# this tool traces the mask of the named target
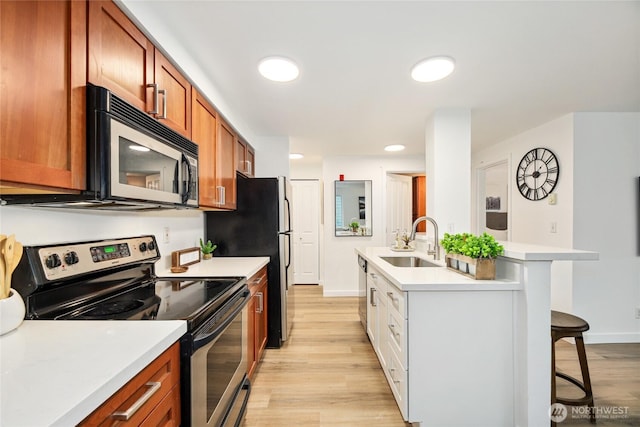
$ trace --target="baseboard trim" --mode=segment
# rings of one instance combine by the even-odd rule
[[[584,340],[586,344],[603,344],[626,343],[640,343],[640,332],[618,333],[594,333],[584,332]]]

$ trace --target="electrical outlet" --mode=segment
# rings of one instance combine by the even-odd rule
[[[553,233],[557,233],[557,223],[555,222],[551,222],[550,227],[550,232]]]
[[[637,307],[635,310],[635,317],[636,319],[640,319],[640,307]]]
[[[164,227],[163,232],[163,243],[170,243],[170,228],[168,227]]]

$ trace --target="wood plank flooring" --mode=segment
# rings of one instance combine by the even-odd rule
[[[373,426],[406,427],[383,373],[359,320],[357,310],[357,298],[322,298],[322,286],[296,285],[294,294],[295,310],[294,325],[291,337],[281,349],[267,349],[262,362],[252,381],[252,389],[245,418],[242,427],[286,427],[293,426],[316,427],[334,426],[365,427]],[[640,426],[640,344],[615,344],[611,345],[588,345],[587,349],[596,406],[605,411],[609,408],[626,408],[626,417],[614,419],[605,413],[600,415],[596,426]],[[557,345],[558,366],[566,372],[580,376],[574,346],[560,341]],[[588,419],[576,414],[557,426],[590,426]],[[573,390],[560,382],[558,386],[559,395],[570,396]]]

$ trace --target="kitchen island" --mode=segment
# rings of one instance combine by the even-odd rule
[[[19,328],[0,337],[0,425],[16,427],[47,426],[75,426],[180,338],[187,330],[186,321],[76,321],[25,320]]]
[[[355,251],[368,261],[367,291],[367,332],[405,420],[423,426],[532,426],[547,425],[550,400],[550,267],[553,260],[597,260],[598,253],[502,242],[506,253],[496,261],[497,280],[474,280],[449,270],[441,262],[441,267],[395,267],[382,257],[413,256],[428,259],[424,252],[402,253],[379,247],[360,248]]]

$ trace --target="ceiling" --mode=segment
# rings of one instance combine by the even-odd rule
[[[383,155],[386,144],[406,144],[405,154],[424,154],[426,120],[436,109],[467,108],[471,110],[473,150],[484,147],[571,112],[596,111],[640,111],[640,1],[470,1],[286,1],[148,1],[135,4],[135,14],[142,10],[165,24],[177,41],[210,78],[234,116],[242,117],[255,137],[289,137],[291,152],[302,152],[309,161],[332,155]],[[410,68],[424,58],[444,54],[456,59],[455,73],[440,82],[418,83],[410,79]],[[290,83],[276,83],[265,80],[257,72],[257,62],[269,55],[287,56],[300,64],[300,78]]]

